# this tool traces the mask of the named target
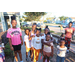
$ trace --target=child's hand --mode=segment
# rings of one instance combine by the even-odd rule
[[[41,34],[41,36],[44,36],[44,34]]]
[[[35,35],[32,35],[32,37],[35,37]]]
[[[22,40],[21,45],[23,45],[23,41]]]
[[[12,47],[9,48],[13,51],[14,51],[14,48]]]
[[[34,50],[34,47],[32,47],[32,50]]]
[[[51,53],[51,57],[53,57],[53,53]]]

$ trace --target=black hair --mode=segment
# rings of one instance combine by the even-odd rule
[[[49,35],[50,35],[50,33],[49,31],[46,35],[46,36]]]
[[[65,34],[63,33],[62,33],[61,36]]]
[[[69,24],[71,23],[72,24],[74,23],[70,21]]]
[[[44,27],[47,28],[48,28],[48,26]]]
[[[59,40],[61,41],[59,42],[64,41],[65,43],[65,38]]]
[[[37,27],[37,24],[35,23],[33,23],[32,28],[35,24]]]
[[[28,29],[25,29],[25,33],[26,35],[26,30],[29,30],[30,33],[30,29],[26,28]]]
[[[11,19],[11,24],[14,19],[16,22],[17,22],[14,18],[12,21]]]

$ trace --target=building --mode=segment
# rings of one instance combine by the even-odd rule
[[[0,12],[0,32],[4,32],[4,31],[8,30],[8,28],[12,27],[11,22],[13,15],[17,21],[17,27],[20,27],[20,12]]]

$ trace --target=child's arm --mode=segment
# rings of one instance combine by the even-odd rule
[[[34,50],[33,44],[34,46],[33,42],[34,44],[34,38],[32,38],[31,45],[32,49]]]
[[[31,38],[36,36],[32,35],[34,36],[31,36],[31,32],[29,32],[29,41],[33,39]]]
[[[50,46],[52,45],[50,45],[51,41],[47,42],[43,42],[45,41],[41,42],[45,45]]]
[[[11,50],[13,51],[15,49],[12,47],[11,38],[9,38],[9,42]]]
[[[23,45],[23,40],[21,35],[20,37],[21,41],[21,45]]]
[[[53,46],[51,46],[51,50],[52,56],[53,58],[53,51],[54,53]]]

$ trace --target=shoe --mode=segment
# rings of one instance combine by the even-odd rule
[[[26,58],[26,61],[29,62],[29,60],[30,59]]]
[[[24,61],[19,61],[22,62]]]
[[[47,59],[44,61],[47,62]]]

